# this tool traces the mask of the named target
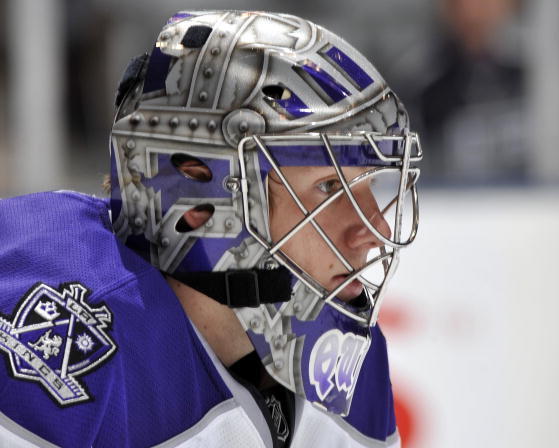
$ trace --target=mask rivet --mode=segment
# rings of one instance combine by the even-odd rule
[[[212,56],[216,56],[220,54],[220,49],[217,47],[213,47],[215,48],[212,48],[210,52]]]
[[[274,340],[273,344],[275,349],[279,350],[280,349],[284,346],[283,339],[282,341],[281,337],[276,337]]]
[[[249,254],[247,250],[242,251],[239,255],[239,257],[245,259],[243,258],[247,258]]]
[[[204,77],[209,78],[213,75],[213,69],[209,67],[208,67],[204,69],[203,73]]]
[[[134,149],[136,146],[136,144],[134,140],[130,139],[126,142],[126,148],[130,150]]]
[[[172,117],[169,121],[169,125],[171,128],[175,128],[179,126],[180,122],[178,117]]]
[[[300,312],[302,308],[302,307],[300,303],[294,303],[293,308],[294,311],[296,312]]]
[[[214,120],[210,120],[207,125],[207,127],[210,132],[214,132],[217,128],[217,125],[215,121]]]
[[[152,126],[157,126],[159,124],[159,120],[160,121],[158,116],[152,116],[149,120],[149,125]]]
[[[222,31],[219,33],[219,37],[221,38],[225,38],[227,36],[226,32]]]
[[[199,100],[203,102],[205,102],[208,98],[208,93],[205,91],[201,91],[199,94]]]
[[[226,218],[224,222],[224,224],[225,228],[229,230],[233,228],[234,226],[234,222],[232,218]]]
[[[144,221],[140,216],[136,217],[134,221],[134,225],[137,227],[142,227],[144,223]]]
[[[248,123],[245,121],[243,121],[239,123],[239,128],[240,132],[244,133],[248,131],[249,127]]]
[[[140,193],[136,191],[132,193],[132,199],[135,201],[139,201],[141,197]]]
[[[164,248],[169,246],[170,242],[169,238],[165,237],[161,239],[161,246],[164,247]]]
[[[165,32],[160,35],[160,40],[162,41],[166,41],[172,37],[171,33],[167,32]]]
[[[260,324],[260,322],[258,318],[252,318],[249,323],[250,327],[254,329],[258,328]]]
[[[209,218],[207,222],[206,220],[205,226],[206,228],[210,228],[213,227],[214,223],[213,219],[211,217],[210,220]]]
[[[195,118],[193,118],[189,121],[188,125],[191,130],[194,130],[198,128],[199,124],[198,120]]]
[[[139,114],[134,114],[130,116],[129,121],[131,125],[138,125],[141,121],[141,115]]]
[[[239,179],[233,178],[229,176],[225,179],[225,187],[228,191],[232,192],[236,192],[239,191],[240,187],[240,183]]]
[[[284,366],[284,362],[281,360],[275,360],[273,364],[275,369],[277,370],[281,370]]]

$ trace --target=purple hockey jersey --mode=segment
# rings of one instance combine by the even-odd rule
[[[0,200],[0,357],[6,362],[0,363],[0,441],[13,442],[13,446],[42,446],[48,443],[65,447],[106,447],[181,446],[274,447],[274,442],[265,418],[251,393],[233,378],[198,335],[162,275],[154,268],[119,242],[113,234],[105,201],[73,192],[54,192]],[[291,447],[322,446],[400,446],[395,424],[384,337],[375,326],[372,346],[367,356],[356,388],[350,416],[343,418],[320,411],[297,397]]]

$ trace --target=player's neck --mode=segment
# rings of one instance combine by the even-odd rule
[[[186,285],[168,276],[167,281],[179,300],[185,312],[195,326],[205,339],[223,364],[228,367],[255,349],[236,316],[234,311]]]

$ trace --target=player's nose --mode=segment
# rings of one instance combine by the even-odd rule
[[[384,244],[369,228],[359,217],[359,221],[355,223],[346,230],[346,244],[352,250],[362,248],[367,250],[384,245]],[[385,238],[390,239],[392,234],[389,224],[377,208],[377,212],[369,218],[369,221],[376,230]]]
[[[380,209],[368,186],[364,185],[354,189],[354,196],[361,211],[364,216],[377,232],[385,238],[390,239],[392,235],[391,229]],[[352,217],[345,233],[347,247],[353,250],[361,248],[367,250],[384,245],[384,244],[367,225],[359,215],[351,203],[352,211],[347,215]]]

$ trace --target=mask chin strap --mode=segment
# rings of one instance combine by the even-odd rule
[[[252,307],[256,308],[262,304],[282,302],[288,302],[291,298],[291,272],[286,268],[282,266],[276,269],[270,270],[255,269],[247,270],[233,270],[222,272],[191,272],[170,274],[172,277],[180,281],[222,304],[232,308]]]

